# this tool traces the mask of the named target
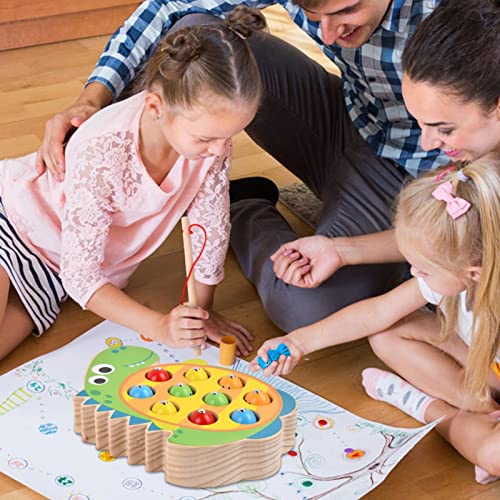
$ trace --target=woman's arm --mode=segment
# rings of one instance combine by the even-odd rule
[[[320,235],[301,238],[283,245],[271,256],[274,271],[277,277],[288,284],[303,288],[316,288],[342,267],[349,265],[372,264],[391,262],[403,262],[404,258],[397,247],[393,229],[387,231],[354,237],[339,237],[331,238]]]
[[[373,264],[395,262],[404,262],[405,260],[396,243],[394,229],[384,231],[355,237],[341,238],[338,247],[345,265]]]

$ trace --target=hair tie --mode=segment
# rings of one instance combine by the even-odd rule
[[[457,172],[457,178],[462,182],[466,182],[471,178],[463,173],[463,169],[462,169]]]
[[[236,29],[233,26],[229,25],[228,24],[228,29],[234,33],[240,38],[243,40],[246,40],[246,37],[242,34]]]
[[[444,169],[435,177],[434,182],[436,183],[442,180],[444,176],[450,172],[451,172],[457,168],[453,165],[450,166]]]
[[[453,191],[453,185],[448,181],[438,186],[432,193],[432,196],[437,200],[446,202],[447,208],[447,212],[454,220],[465,214],[469,210],[471,206],[469,202],[464,199],[454,196]]]

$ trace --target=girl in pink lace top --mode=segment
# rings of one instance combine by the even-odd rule
[[[215,286],[223,279],[230,227],[229,218],[228,171],[231,159],[231,137],[247,126],[255,115],[262,94],[258,69],[244,38],[253,31],[266,27],[261,12],[239,6],[226,21],[211,25],[184,28],[170,34],[160,44],[145,70],[145,91],[101,111],[80,126],[69,142],[66,151],[67,172],[63,183],[59,183],[48,173],[36,174],[35,154],[4,161],[0,168],[0,312],[3,316],[2,329],[9,325],[9,331],[3,332],[0,356],[4,356],[31,332],[40,335],[53,323],[67,294],[84,308],[173,347],[202,345],[207,337],[215,341],[228,332],[237,335],[240,352],[247,353],[251,336],[245,328],[211,311]],[[138,265],[161,245],[186,211],[191,221],[203,225],[207,232],[207,246],[195,270],[199,308],[178,305],[167,314],[152,310],[129,297],[121,290]],[[193,239],[193,254],[198,255],[202,241],[196,230]],[[14,308],[17,315],[14,327],[8,316]],[[17,293],[8,294],[11,286]]]

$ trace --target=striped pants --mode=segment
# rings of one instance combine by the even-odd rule
[[[0,198],[0,264],[8,274],[11,284],[17,292],[24,306],[35,324],[34,335],[39,336],[45,332],[54,322],[61,309],[61,304],[66,300],[67,296],[59,276],[51,269],[32,251],[26,245],[19,237],[6,215],[3,204]]]

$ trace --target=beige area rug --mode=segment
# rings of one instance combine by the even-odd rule
[[[301,183],[294,183],[280,188],[280,202],[282,203],[307,224],[314,228],[318,226],[321,211],[322,203],[312,192],[308,187]]]

